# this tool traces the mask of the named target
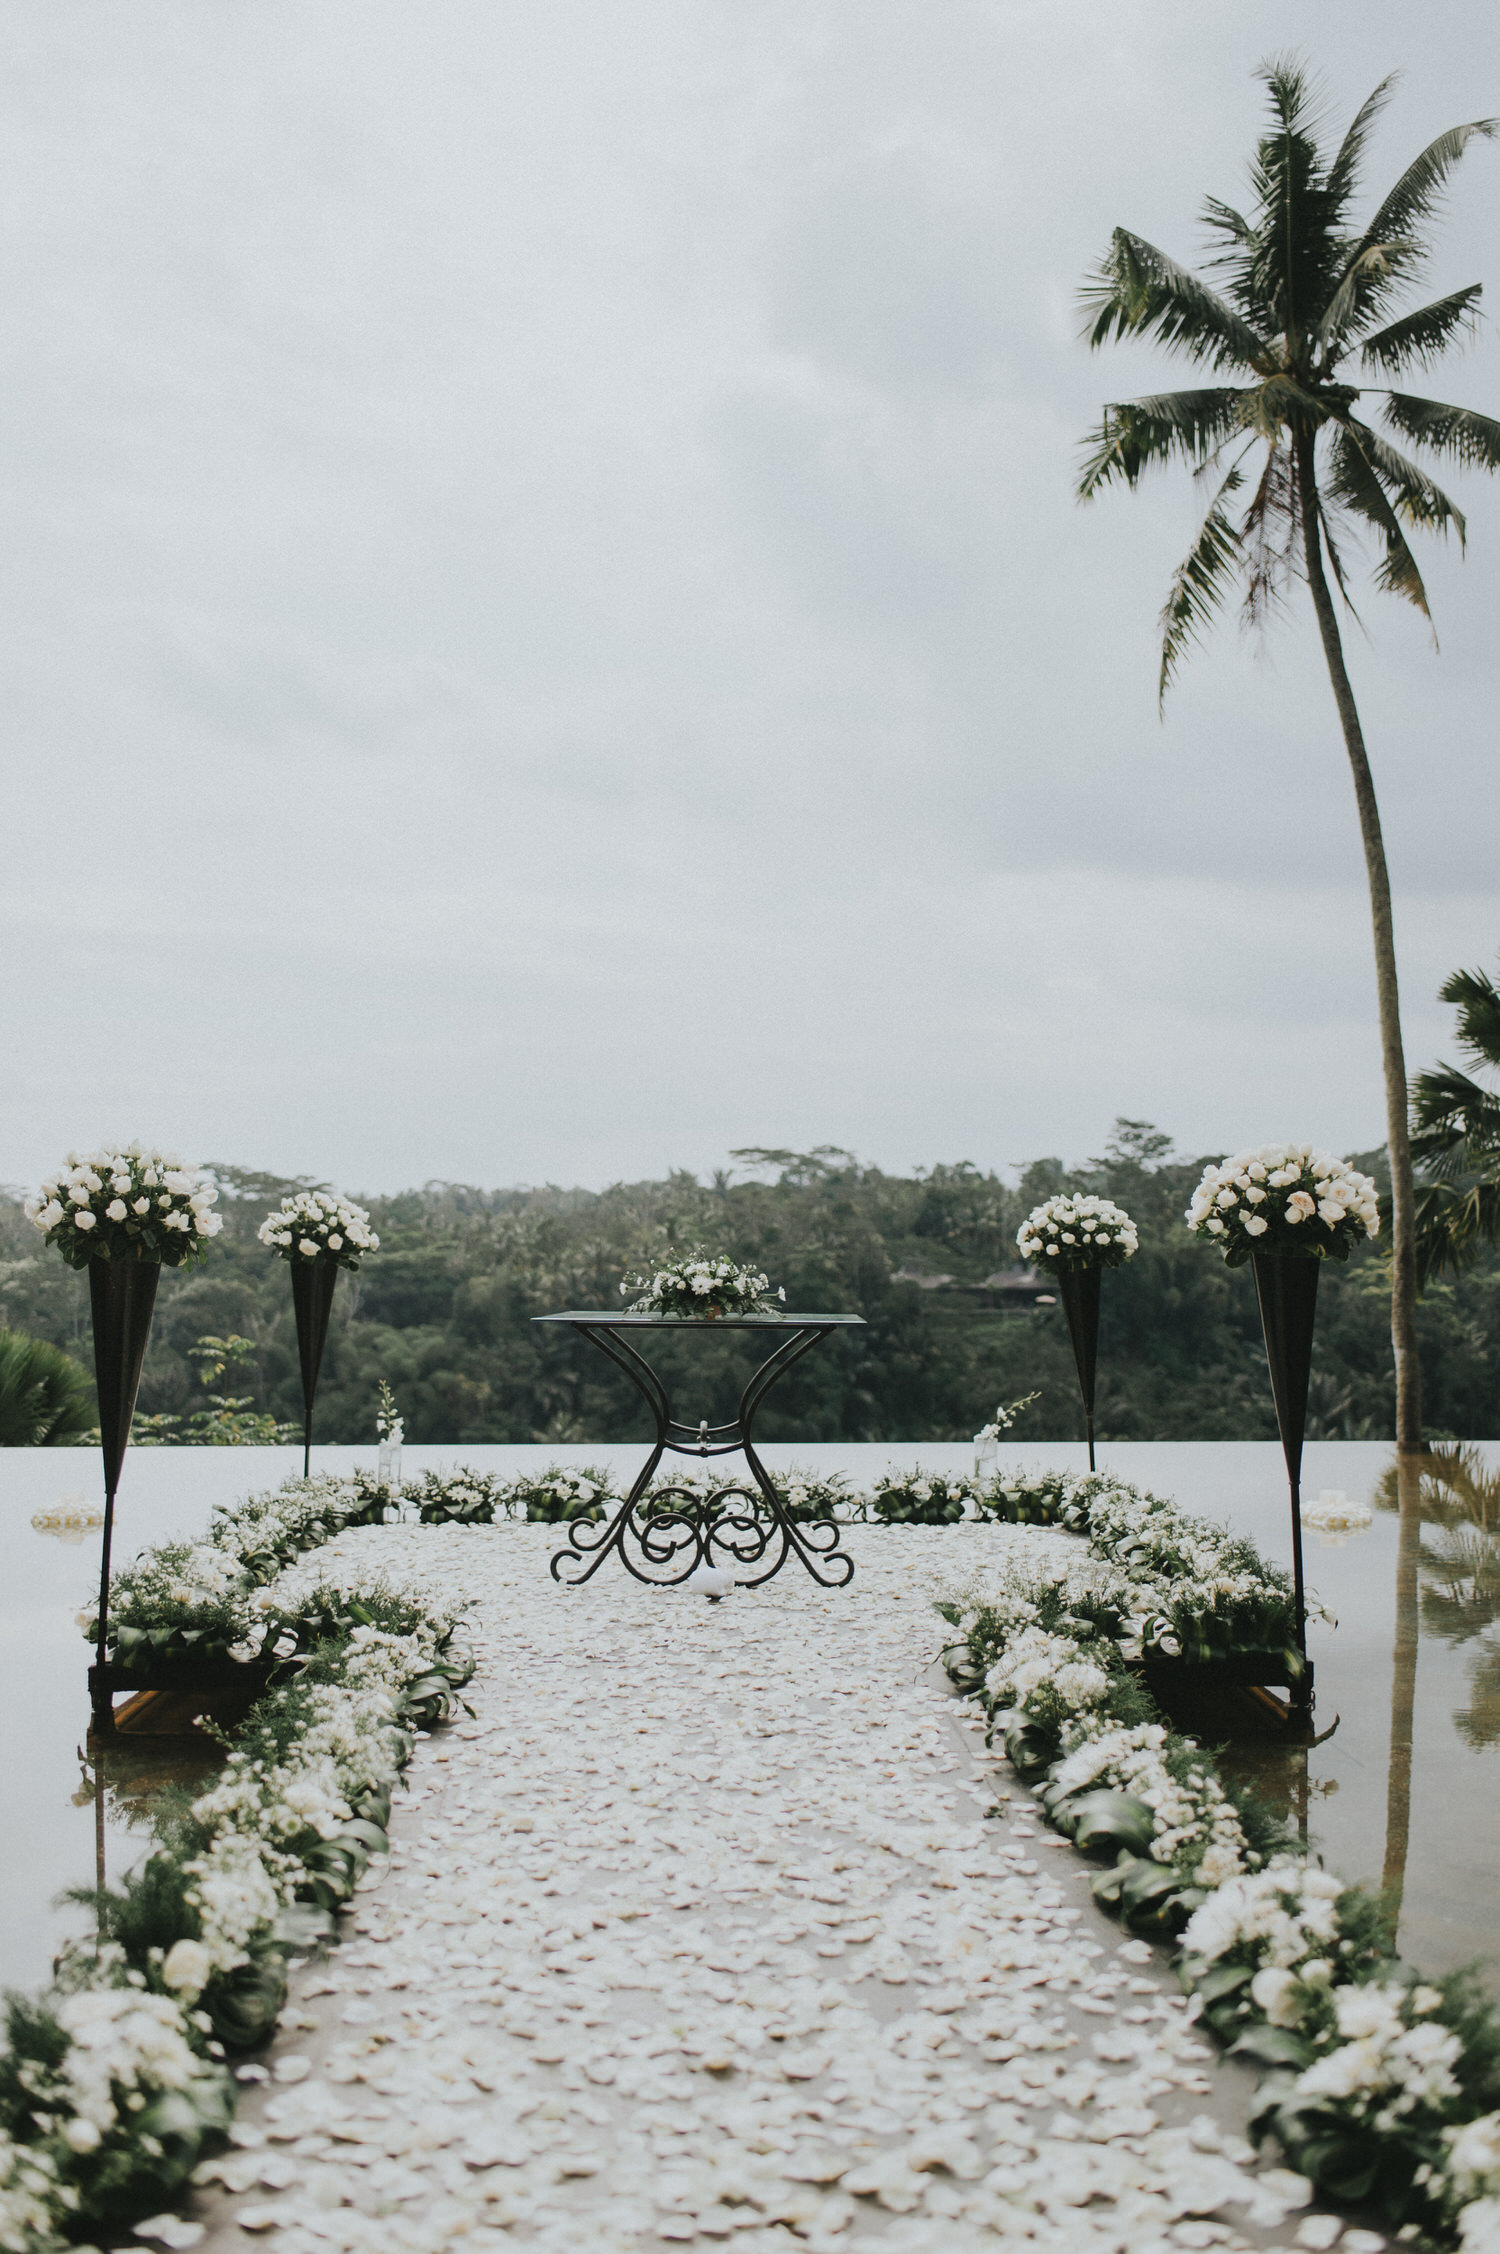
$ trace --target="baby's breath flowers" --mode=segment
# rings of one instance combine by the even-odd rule
[[[96,1258],[178,1266],[197,1258],[222,1227],[222,1218],[211,1210],[219,1193],[200,1170],[169,1154],[136,1142],[68,1155],[65,1165],[42,1183],[39,1194],[24,1201],[25,1215],[70,1265],[81,1270]]]
[[[288,1261],[322,1259],[350,1269],[357,1269],[362,1254],[379,1250],[379,1237],[369,1228],[369,1212],[336,1194],[321,1190],[294,1192],[284,1198],[280,1207],[267,1216],[257,1232],[260,1241]]]
[[[1089,1195],[1058,1195],[1035,1207],[1022,1225],[1016,1240],[1023,1257],[1030,1262],[1054,1263],[1059,1273],[1120,1266],[1138,1249],[1138,1234],[1130,1215],[1108,1199]]]
[[[771,1298],[768,1277],[763,1273],[696,1248],[686,1256],[664,1264],[651,1275],[628,1275],[619,1288],[622,1296],[638,1293],[626,1312],[710,1319],[728,1314],[779,1313],[786,1296],[782,1287]]]
[[[1215,1241],[1230,1267],[1244,1265],[1254,1253],[1346,1260],[1355,1244],[1379,1232],[1378,1194],[1371,1178],[1306,1144],[1270,1144],[1206,1167],[1185,1216],[1188,1228]]]

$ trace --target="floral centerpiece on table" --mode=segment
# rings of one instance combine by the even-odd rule
[[[1186,1214],[1187,1228],[1215,1240],[1229,1267],[1244,1265],[1254,1253],[1345,1261],[1355,1245],[1379,1232],[1378,1194],[1371,1178],[1306,1144],[1270,1144],[1206,1167]]]
[[[1139,1248],[1136,1227],[1128,1213],[1107,1198],[1069,1194],[1052,1197],[1033,1209],[1018,1231],[1018,1247],[1028,1263],[1055,1262],[1059,1271],[1075,1272],[1091,1268],[1112,1268],[1123,1264]]]
[[[260,1241],[286,1260],[321,1258],[352,1270],[358,1268],[362,1254],[379,1250],[379,1237],[369,1228],[369,1212],[333,1192],[314,1190],[287,1194],[279,1208],[268,1215],[257,1232]]]
[[[626,1312],[713,1320],[726,1315],[779,1314],[786,1297],[782,1287],[771,1297],[768,1277],[762,1272],[696,1248],[688,1254],[662,1265],[652,1275],[632,1274],[619,1287],[622,1296],[637,1293]]]
[[[83,1270],[94,1257],[178,1266],[195,1259],[222,1227],[222,1217],[212,1211],[219,1193],[201,1171],[162,1151],[145,1148],[137,1141],[122,1147],[104,1146],[90,1153],[70,1153],[64,1166],[42,1183],[39,1195],[25,1201],[24,1213],[72,1267]]]

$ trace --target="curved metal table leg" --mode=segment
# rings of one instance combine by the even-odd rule
[[[648,1406],[655,1428],[654,1445],[617,1513],[604,1526],[579,1520],[570,1525],[567,1543],[550,1561],[551,1576],[564,1586],[582,1586],[613,1552],[633,1577],[649,1586],[678,1586],[719,1554],[723,1566],[754,1568],[737,1585],[754,1587],[769,1581],[792,1555],[821,1587],[843,1587],[853,1577],[853,1560],[839,1548],[840,1529],[834,1521],[810,1521],[799,1527],[791,1517],[753,1444],[753,1422],[773,1384],[826,1333],[826,1324],[803,1325],[788,1317],[788,1332],[746,1383],[734,1421],[710,1427],[705,1419],[694,1427],[674,1417],[665,1386],[646,1360],[608,1319],[571,1318],[572,1324],[629,1379]],[[688,1487],[667,1485],[647,1495],[664,1453],[701,1457],[743,1453],[753,1484],[726,1486],[707,1501]],[[732,1498],[743,1498],[747,1509],[729,1508]]]

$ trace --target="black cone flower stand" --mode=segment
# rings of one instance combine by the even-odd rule
[[[309,1474],[314,1404],[339,1267],[334,1260],[320,1255],[310,1259],[302,1257],[290,1268],[304,1407],[304,1478]]]
[[[114,1726],[107,1651],[111,1559],[116,1491],[127,1446],[160,1273],[159,1262],[93,1258],[88,1263],[98,1405],[106,1490],[95,1669],[91,1673],[93,1728],[97,1734],[111,1734]]]
[[[1287,1719],[1300,1724],[1310,1723],[1313,1705],[1313,1668],[1306,1660],[1306,1603],[1300,1509],[1300,1477],[1320,1263],[1317,1258],[1252,1254],[1252,1260],[1270,1376],[1288,1479],[1291,1510],[1296,1644],[1305,1665],[1301,1680],[1292,1690]]]
[[[1079,1270],[1059,1272],[1055,1280],[1067,1321],[1084,1408],[1089,1470],[1096,1470],[1094,1411],[1102,1268],[1094,1265]]]

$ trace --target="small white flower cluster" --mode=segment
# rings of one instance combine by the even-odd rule
[[[1034,1208],[1022,1224],[1016,1240],[1023,1257],[1030,1262],[1055,1261],[1059,1270],[1074,1272],[1093,1267],[1118,1267],[1138,1250],[1138,1232],[1130,1215],[1107,1198],[1072,1194],[1055,1196]]]
[[[73,2188],[59,2184],[55,2165],[49,2152],[16,2142],[0,2129],[0,2246],[8,2253],[57,2244],[56,2224],[77,2202]]]
[[[1442,2185],[1449,2211],[1456,2216],[1462,2254],[1500,2254],[1500,2113],[1491,2113],[1445,2133],[1448,2150]]]
[[[89,1153],[70,1153],[64,1167],[44,1181],[39,1194],[24,1201],[25,1216],[77,1267],[96,1256],[180,1265],[222,1229],[222,1217],[212,1211],[219,1192],[198,1169],[186,1165],[176,1156],[134,1142],[119,1148],[108,1146]]]
[[[1233,1877],[1193,1912],[1181,1938],[1184,1963],[1196,1980],[1227,1960],[1237,1960],[1254,1969],[1249,1991],[1255,2007],[1272,2025],[1295,2029],[1315,2008],[1337,1977],[1340,1931],[1337,1907],[1343,1883],[1320,1866],[1289,1856],[1277,1856],[1262,1870]]]
[[[769,1297],[769,1278],[763,1273],[720,1256],[710,1256],[699,1249],[681,1259],[663,1264],[652,1276],[630,1275],[619,1286],[621,1296],[639,1293],[626,1312],[678,1317],[715,1318],[728,1314],[777,1313],[785,1299],[785,1288],[778,1288],[774,1299]]]
[[[402,1498],[407,1506],[414,1506],[422,1523],[489,1524],[516,1514],[511,1488],[514,1483],[464,1465],[451,1472],[429,1471],[402,1487]]]
[[[291,1260],[324,1258],[349,1269],[357,1268],[362,1254],[379,1250],[379,1236],[369,1228],[369,1212],[334,1193],[314,1189],[285,1196],[280,1207],[268,1215],[257,1232],[259,1240],[280,1257]]]
[[[160,2091],[191,2092],[195,2085],[222,2086],[223,2069],[199,2054],[186,2034],[178,2001],[129,1985],[85,1989],[59,1999],[54,2016],[69,2042],[44,2097],[49,2109],[65,2116],[64,2140],[75,2153],[88,2153],[131,2123],[131,2116]]]
[[[1453,2068],[1463,2052],[1460,2035],[1430,2017],[1443,2003],[1439,1990],[1421,1985],[1370,1982],[1337,1987],[1332,1999],[1339,2042],[1297,2077],[1293,2097],[1329,2099],[1379,2136],[1390,2134],[1403,2118],[1422,2106],[1439,2108],[1460,2094]]]
[[[1109,1694],[1109,1672],[1075,1638],[1031,1626],[1020,1629],[985,1675],[985,1687],[996,1708],[1024,1709],[1030,1717],[1047,1723],[1072,1717],[1097,1706]]]
[[[1188,1228],[1216,1240],[1230,1265],[1242,1264],[1253,1251],[1346,1258],[1353,1244],[1379,1233],[1378,1193],[1371,1178],[1306,1144],[1271,1144],[1206,1167],[1185,1215]]]
[[[889,1471],[879,1476],[872,1485],[868,1505],[876,1518],[889,1523],[949,1523],[980,1516],[984,1490],[971,1476],[922,1471],[920,1467],[908,1473]]]
[[[1163,1756],[1169,1733],[1159,1724],[1146,1724],[1127,1729],[1102,1726],[1097,1717],[1088,1717],[1081,1732],[1070,1732],[1071,1750],[1051,1773],[1051,1783],[1058,1793],[1080,1791],[1092,1785],[1108,1785],[1134,1796],[1151,1810],[1153,1822],[1152,1856],[1199,1886],[1218,1887],[1245,1869],[1249,1850],[1238,1817],[1207,1761],[1187,1777],[1172,1774]]]

